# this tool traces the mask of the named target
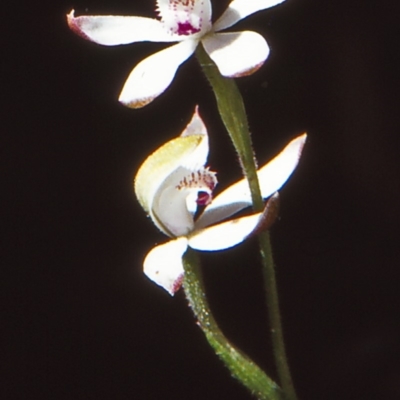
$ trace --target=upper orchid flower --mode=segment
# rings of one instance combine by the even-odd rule
[[[247,181],[243,179],[226,189],[212,200],[212,193],[217,183],[216,174],[205,167],[209,149],[207,130],[196,109],[192,119],[180,136],[164,144],[146,159],[140,168],[135,178],[135,193],[141,205],[161,231],[173,239],[155,247],[147,255],[144,262],[144,272],[152,280],[173,295],[179,288],[182,282],[184,272],[182,258],[188,246],[194,249],[206,251],[222,250],[239,244],[258,228],[264,217],[264,213],[257,213],[223,222],[227,218],[252,204],[250,192]],[[273,195],[287,180],[297,165],[306,137],[305,133],[290,142],[274,159],[257,171],[263,199]],[[200,216],[196,218],[197,205],[206,206]]]
[[[218,32],[229,27],[251,14],[278,4],[285,0],[233,0],[219,19],[213,25],[211,21],[211,7],[210,0],[156,0],[160,20],[134,16],[85,16],[75,17],[73,9],[67,17],[68,24],[74,32],[91,41],[108,46],[125,44],[144,41],[159,42],[180,42],[175,45],[151,55],[136,66],[127,79],[119,98],[122,103],[133,108],[143,107],[160,95],[170,84],[179,66],[192,55],[200,41],[223,75],[227,77],[237,77],[251,74],[261,66],[269,54],[269,47],[262,36],[252,31],[222,33]]]

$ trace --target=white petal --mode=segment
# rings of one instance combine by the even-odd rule
[[[205,125],[198,112],[198,106],[196,106],[191,120],[183,131],[180,136],[182,138],[192,137],[201,139],[194,148],[187,149],[176,157],[179,154],[170,155],[176,166],[174,171],[169,172],[169,175],[164,178],[164,182],[160,185],[153,197],[150,215],[158,227],[170,237],[186,236],[194,227],[194,221],[193,217],[198,208],[197,200],[199,191],[209,193],[210,197],[216,184],[216,178],[212,183],[214,174],[208,171],[203,168],[207,160],[209,149],[208,133]],[[191,187],[179,187],[183,179],[191,181],[191,175],[199,182]],[[201,177],[205,177],[206,181],[202,182]],[[178,145],[179,139],[174,144]]]
[[[244,241],[256,228],[262,217],[263,213],[258,213],[252,215],[230,220],[226,222],[199,230],[197,230],[189,236],[189,246],[196,250],[213,251],[226,249],[234,246]]]
[[[150,279],[173,295],[180,288],[184,274],[184,270],[182,261],[182,257],[187,248],[187,238],[179,238],[155,247],[149,252],[144,261],[144,272],[148,277]]]
[[[207,131],[199,131],[197,135],[193,132],[187,135],[188,127],[192,124],[190,123],[180,136],[169,141],[153,152],[142,164],[135,178],[135,192],[140,203],[146,212],[150,211],[155,194],[168,178],[172,174],[180,168],[190,169],[190,167],[196,168],[205,164],[208,153],[208,138]]]
[[[193,40],[186,40],[175,45],[151,55],[139,63],[133,70],[126,81],[119,98],[122,103],[131,108],[139,108],[148,104],[165,91],[172,81],[179,66],[189,57],[193,54],[198,42]]]
[[[194,113],[191,120],[183,131],[180,136],[185,137],[195,135],[202,135],[203,139],[196,148],[195,153],[189,157],[183,160],[182,166],[192,170],[197,170],[203,167],[206,163],[208,156],[209,151],[209,147],[208,134],[207,129],[198,111],[198,106],[196,106]]]
[[[216,64],[222,75],[228,77],[239,77],[251,74],[261,67],[268,56],[269,52],[269,48],[264,38],[260,35],[254,32],[248,31],[243,32],[225,33],[218,33],[206,36],[202,41],[205,49],[211,58]]]
[[[212,191],[216,184],[216,179],[213,173],[205,169],[194,172],[181,167],[168,176],[155,194],[151,208],[150,215],[154,221],[161,225],[164,232],[171,237],[185,236],[194,229],[194,221],[193,216],[197,209],[197,199],[199,193],[207,193],[206,200],[211,197]]]
[[[77,34],[88,40],[107,46],[118,45],[144,41],[159,42],[171,42],[183,40],[181,36],[173,35],[166,30],[161,22],[155,19],[132,16],[83,16],[75,17],[73,9],[67,16],[67,21],[70,28]]]
[[[180,136],[182,137],[187,136],[201,134],[206,135],[208,134],[207,129],[199,113],[199,109],[198,105],[196,105],[192,118],[186,127],[183,131]]]
[[[263,198],[267,198],[280,189],[288,179],[296,167],[298,163],[306,138],[306,134],[303,134],[290,142],[275,158],[258,170],[258,175],[262,196]],[[249,188],[246,180],[242,180],[234,184],[215,197],[212,203],[206,207],[203,213],[197,221],[195,225],[196,229],[204,227],[222,220],[251,205],[251,197]]]
[[[297,166],[307,137],[307,134],[302,134],[290,142],[275,158],[259,169],[258,174],[261,189],[262,197],[266,198],[278,190],[283,186]]]
[[[170,198],[163,196],[163,192],[176,191],[180,181],[192,171],[201,169],[206,161],[208,153],[208,134],[196,109],[192,119],[180,136],[166,143],[155,151],[144,161],[136,175],[134,185],[135,193],[141,205],[150,216],[157,227],[168,236],[178,236],[169,228],[171,217],[166,221],[162,221],[163,216],[168,214],[171,209],[172,221],[176,213],[181,214],[182,218],[177,225],[193,228],[192,209],[188,210],[187,201],[187,193],[183,193],[182,197],[175,198],[178,193]]]
[[[194,226],[193,213],[188,210],[186,199],[187,199],[188,195],[187,191],[178,189],[177,187],[181,179],[182,179],[189,173],[185,168],[180,168],[170,175],[167,178],[157,191],[153,201],[150,214],[153,220],[155,219],[158,223],[162,225],[164,231],[171,237],[183,236],[193,230]]]
[[[283,2],[285,0],[233,0],[225,11],[213,26],[214,31],[218,31],[227,28],[233,25],[239,21],[239,20],[243,19],[249,15],[254,13],[274,6]]]

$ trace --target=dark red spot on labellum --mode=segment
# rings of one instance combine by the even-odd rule
[[[198,191],[198,196],[196,202],[197,204],[201,206],[203,205],[207,205],[209,204],[211,199],[211,195],[210,194],[206,192],[200,191],[199,193]]]
[[[179,22],[178,25],[177,33],[180,35],[188,35],[196,33],[200,31],[200,29],[194,27],[188,22],[182,22],[184,23]]]

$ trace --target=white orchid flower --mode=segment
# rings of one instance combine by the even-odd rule
[[[144,262],[144,272],[152,280],[173,295],[180,288],[184,274],[182,257],[189,246],[194,249],[204,251],[213,251],[227,249],[242,242],[257,229],[265,216],[263,212],[225,221],[227,218],[252,204],[250,192],[247,181],[243,179],[223,191],[212,200],[212,193],[217,183],[216,174],[205,167],[209,150],[207,130],[196,108],[192,119],[180,136],[164,144],[146,159],[136,175],[134,186],[136,195],[141,205],[159,229],[172,240],[156,246],[147,255]],[[306,137],[305,133],[293,140],[271,161],[257,171],[263,198],[267,198],[274,194],[287,180],[297,165]],[[205,206],[203,211],[198,218],[196,213],[198,205]]]
[[[127,79],[119,98],[122,103],[132,108],[144,107],[162,93],[171,83],[179,66],[192,55],[200,41],[209,55],[218,67],[222,75],[229,77],[236,77],[248,75],[254,72],[264,63],[269,53],[269,48],[263,37],[257,33],[250,31],[220,33],[220,31],[233,25],[242,19],[255,12],[275,6],[285,0],[233,0],[218,20],[212,25],[211,18],[211,0],[156,0],[156,8],[160,19],[156,19],[134,16],[74,16],[74,9],[67,16],[68,24],[73,31],[86,39],[103,45],[110,46],[146,41],[157,42],[180,42],[146,58],[135,67]]]

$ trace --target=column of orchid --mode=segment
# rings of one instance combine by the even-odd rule
[[[262,36],[252,31],[228,32],[223,31],[249,15],[278,4],[284,0],[233,0],[218,20],[213,23],[210,0],[156,0],[157,18],[133,16],[75,16],[73,9],[67,16],[69,27],[77,34],[90,41],[109,46],[145,41],[176,43],[146,58],[133,68],[119,96],[119,102],[131,108],[140,108],[150,103],[168,88],[181,64],[195,52],[213,89],[220,114],[238,154],[245,177],[214,196],[217,185],[217,174],[206,165],[209,151],[208,134],[197,106],[191,119],[180,135],[169,140],[145,159],[134,179],[134,188],[138,201],[155,225],[170,239],[150,249],[143,263],[144,274],[173,296],[183,285],[188,300],[209,343],[230,370],[258,399],[296,399],[285,354],[273,263],[268,231],[277,214],[278,192],[297,166],[306,138],[305,134],[295,138],[273,159],[257,170],[242,98],[232,78],[252,74],[262,66],[269,53],[269,47]],[[278,385],[251,360],[229,342],[220,330],[210,310],[203,287],[197,251],[212,251],[228,249],[239,244],[254,234],[258,234],[263,265],[275,358],[279,377]],[[244,216],[234,217],[238,212],[250,207],[254,209]],[[197,213],[197,207],[202,205],[202,213]]]

